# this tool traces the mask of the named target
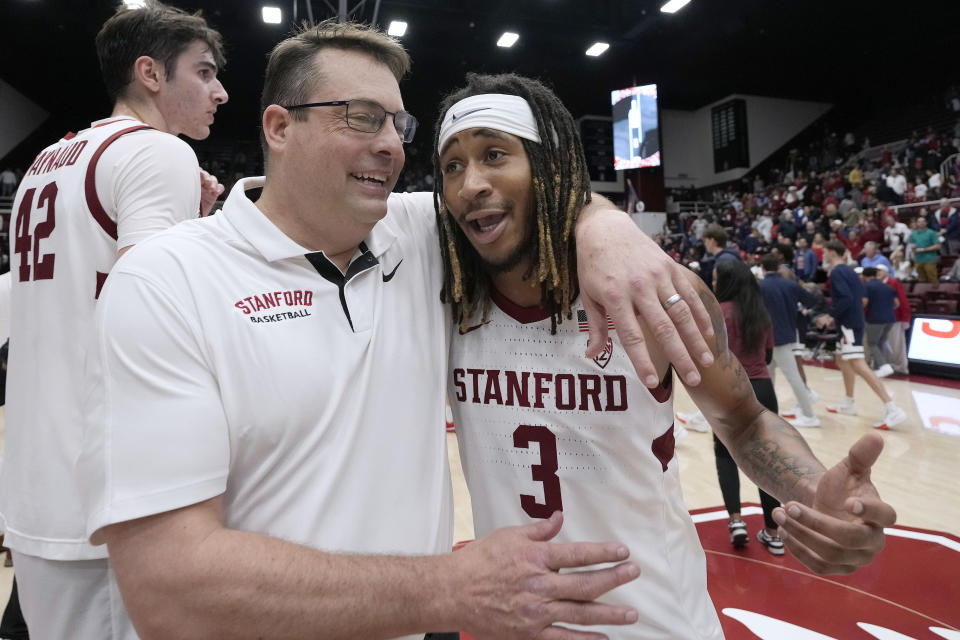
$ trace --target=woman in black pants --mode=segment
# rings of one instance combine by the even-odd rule
[[[738,260],[717,261],[714,273],[714,291],[724,315],[730,350],[741,363],[761,404],[776,415],[778,411],[778,403],[767,366],[772,356],[773,342],[772,324],[755,277],[744,263]],[[725,506],[730,518],[728,525],[732,544],[739,549],[749,541],[746,524],[741,517],[740,486],[738,469],[728,450],[714,434],[714,447],[718,476]],[[759,493],[766,527],[758,532],[757,539],[774,555],[784,555],[784,546],[778,534],[778,527],[772,517],[772,512],[780,503],[761,489]]]

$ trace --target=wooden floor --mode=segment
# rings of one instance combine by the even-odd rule
[[[882,497],[896,509],[900,525],[960,534],[960,390],[887,378],[883,383],[911,419],[892,430],[881,432],[887,444],[872,474]],[[822,423],[822,428],[802,430],[812,450],[827,467],[843,459],[851,444],[881,418],[883,404],[858,377],[855,394],[860,414],[854,417],[829,414],[824,407],[844,397],[840,371],[807,365],[808,384],[821,396],[814,408]],[[687,509],[723,506],[716,474],[711,434],[692,432],[676,446]],[[455,505],[455,541],[469,540],[474,537],[471,511],[454,434],[448,434],[449,453],[454,485]],[[780,375],[775,384],[781,409],[792,408],[796,403],[785,377]],[[696,411],[685,389],[676,384],[675,411]],[[755,486],[741,473],[741,500],[756,503],[759,499]]]

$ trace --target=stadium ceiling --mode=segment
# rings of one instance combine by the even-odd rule
[[[575,115],[609,113],[609,90],[638,83],[659,82],[665,108],[695,108],[735,92],[830,101],[885,101],[906,91],[917,92],[949,84],[956,57],[955,25],[960,23],[960,2],[936,3],[946,15],[903,16],[903,10],[887,11],[874,2],[822,0],[694,0],[674,15],[659,12],[664,0],[312,0],[266,0],[170,0],[170,4],[186,9],[200,9],[227,41],[228,65],[221,76],[232,98],[219,114],[213,135],[255,136],[259,93],[266,53],[300,20],[329,18],[344,9],[359,21],[375,21],[385,29],[394,19],[409,24],[401,40],[413,56],[413,72],[402,86],[407,107],[431,130],[438,98],[462,82],[465,72],[515,72],[536,76],[553,85]],[[100,25],[110,15],[119,0],[4,0],[5,17],[0,24],[0,78],[72,126],[103,116],[108,108],[98,72],[93,40]],[[281,24],[265,24],[261,16],[264,4],[282,9]],[[519,39],[510,49],[495,46],[503,31],[517,32]],[[611,45],[600,57],[585,56],[585,50],[596,41]]]

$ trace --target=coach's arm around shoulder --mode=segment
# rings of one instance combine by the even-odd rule
[[[868,564],[884,545],[884,527],[893,525],[896,519],[895,510],[882,500],[870,479],[870,470],[882,451],[884,441],[876,434],[866,434],[851,446],[848,456],[830,469],[825,469],[793,426],[760,404],[741,364],[728,348],[722,310],[713,295],[696,275],[691,273],[690,279],[710,313],[715,335],[710,340],[716,360],[716,365],[701,370],[703,380],[699,386],[688,388],[690,395],[742,470],[759,486],[783,502],[784,506],[775,510],[773,516],[780,526],[780,535],[795,557],[816,573],[851,573],[858,567]]]
[[[590,329],[587,357],[599,356],[606,341],[607,328],[606,315],[612,320],[620,340],[632,362],[640,379],[648,387],[657,387],[660,379],[650,357],[649,348],[641,326],[673,365],[686,384],[696,386],[700,381],[699,367],[708,367],[715,361],[705,341],[713,330],[707,311],[686,276],[688,270],[673,260],[622,211],[615,208],[610,201],[594,193],[591,200],[579,214],[574,231],[577,249],[577,269],[581,298],[587,313]],[[679,294],[679,301],[664,308],[664,302]]]
[[[625,560],[629,551],[619,543],[546,543],[561,529],[561,513],[532,525],[502,529],[449,555],[421,557],[342,555],[327,553],[262,535],[223,527],[220,497],[178,510],[107,526],[94,538],[105,540],[125,606],[142,640],[179,638],[364,639],[389,638],[434,630],[467,630],[479,640],[525,638],[570,639],[598,637],[553,626],[558,621],[586,624],[629,624],[638,620],[634,609],[597,604],[590,601],[639,575],[638,566],[627,562],[608,569],[561,575],[558,569]]]

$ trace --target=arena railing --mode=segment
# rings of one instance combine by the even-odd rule
[[[954,153],[946,158],[941,164],[940,169],[940,175],[945,185],[950,175],[954,175],[957,169],[958,162],[960,162],[960,153]]]
[[[854,157],[859,160],[869,160],[874,161],[879,159],[882,155],[884,149],[895,155],[905,148],[909,141],[907,138],[872,146],[858,152]]]
[[[931,211],[939,207],[941,201],[939,199],[921,202],[917,202],[891,206],[890,209],[893,209],[896,213],[898,220],[903,221],[912,217],[920,208],[925,207]],[[960,198],[951,198],[947,201],[954,206],[960,204]]]
[[[696,215],[711,213],[716,211],[717,203],[702,201],[674,201],[667,204],[667,212],[675,214],[684,213],[692,213]]]

